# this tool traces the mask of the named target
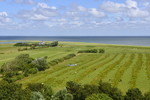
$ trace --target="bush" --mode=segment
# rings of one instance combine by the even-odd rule
[[[97,49],[92,49],[90,50],[81,50],[77,52],[79,53],[97,53],[98,52]]]
[[[143,100],[143,96],[141,92],[138,88],[132,88],[134,89],[130,89],[126,92],[125,99],[126,100]]]
[[[32,92],[31,95],[30,100],[45,100],[45,99],[41,93],[39,92]]]
[[[31,64],[33,67],[38,69],[39,71],[43,71],[48,68],[48,64],[46,59],[44,58],[36,58],[38,59],[33,60]]]
[[[27,73],[30,74],[35,74],[39,71],[38,70],[37,68],[33,68],[29,69]]]
[[[0,100],[29,100],[30,98],[31,91],[30,93],[30,91],[25,89],[26,90],[22,89],[21,84],[11,83],[9,83],[5,81],[1,81],[0,84]]]
[[[105,53],[105,50],[103,49],[99,49],[99,53]]]
[[[68,92],[67,90],[62,90],[58,91],[55,95],[52,96],[52,100],[73,100],[73,96],[69,93]]]
[[[65,60],[72,58],[77,55],[73,54],[68,54],[67,56],[63,57]]]
[[[109,95],[103,94],[93,94],[89,96],[84,100],[114,100],[108,96]]]
[[[49,44],[52,48],[53,47],[58,46],[58,41],[55,41]]]
[[[14,46],[30,46],[30,44],[26,43],[18,43],[14,44]]]
[[[32,84],[28,84],[27,89],[28,89],[34,92],[39,92],[44,96],[45,100],[51,100],[51,96],[53,95],[53,91],[52,91],[51,87],[48,86],[43,84],[44,83],[30,83]]]

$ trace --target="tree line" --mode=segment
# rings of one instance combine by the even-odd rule
[[[124,96],[121,91],[117,88],[116,87],[112,87],[110,83],[100,81],[98,84],[99,85],[86,84],[82,85],[78,83],[71,81],[67,82],[66,84],[66,88],[62,90],[60,90],[55,93],[54,92],[51,87],[43,83],[31,83],[27,85],[23,90],[22,85],[22,84],[11,82],[4,81],[0,81],[0,100],[150,100],[150,92],[148,92],[143,95],[141,91],[137,88],[133,88],[129,89],[128,90]]]

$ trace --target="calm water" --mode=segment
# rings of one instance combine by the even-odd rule
[[[127,36],[125,37],[121,36],[123,37],[118,36],[112,37],[111,35],[111,37],[95,36],[0,36],[0,41],[7,40],[34,40],[49,41],[55,41],[55,40],[59,41],[63,41],[78,42],[82,42],[97,43],[112,44],[128,45],[133,45],[146,46],[150,46],[150,36],[136,37],[127,37]],[[0,42],[1,44],[4,43],[17,43],[15,42]]]

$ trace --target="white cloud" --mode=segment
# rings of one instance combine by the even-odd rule
[[[130,18],[140,18],[149,16],[149,12],[145,9],[146,10],[142,10],[139,6],[138,8],[138,3],[136,1],[132,0],[126,0],[126,2],[124,3],[120,3],[112,2],[108,1],[103,3],[101,6],[101,8],[105,11],[109,12],[110,14],[114,14],[114,16],[118,16],[114,13],[121,13],[122,15],[121,14],[122,17],[126,16]]]
[[[138,9],[130,9],[127,14],[128,14],[129,17],[140,17],[138,18],[144,17],[148,17],[149,16],[149,12],[147,11],[142,10]]]
[[[11,22],[12,21],[8,16],[7,12],[0,12],[0,24],[6,24]]]
[[[86,10],[88,9],[82,6],[77,6],[78,10],[82,12],[88,11]]]
[[[88,12],[94,16],[97,17],[104,17],[105,15],[103,12],[99,11],[95,8],[90,8]]]
[[[137,8],[137,4],[138,5],[136,1],[130,0],[126,0],[126,6],[129,8]]]
[[[101,6],[101,8],[105,10],[105,11],[112,12],[116,12],[114,13],[120,12],[124,10],[126,6],[125,4],[115,3],[116,2],[106,1],[108,2],[104,2]]]
[[[58,15],[57,10],[58,9],[54,6],[48,6],[47,4],[43,3],[38,3],[36,7],[31,10],[26,11],[28,10],[23,10],[18,13],[18,16],[23,19],[28,20],[37,20],[35,21],[42,20],[47,20],[51,17],[54,17]]]

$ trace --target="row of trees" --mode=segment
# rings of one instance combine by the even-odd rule
[[[79,53],[104,53],[106,51],[103,49],[90,49],[88,50],[81,50],[77,52]]]
[[[53,92],[52,88],[48,86],[43,83],[34,83],[28,84],[26,88],[24,89],[22,89],[22,85],[21,84],[13,83],[9,83],[6,81],[0,81],[0,100],[150,100],[150,92],[146,93],[143,96],[141,92],[138,88],[129,89],[124,96],[119,89],[111,86],[109,83],[107,83],[100,81],[98,85],[86,85],[88,84],[82,85],[72,81],[66,83],[66,89],[61,90],[55,93]]]
[[[27,46],[31,47],[36,46],[40,46],[53,47],[58,46],[58,41],[54,41],[50,43],[40,42],[42,43],[17,43],[13,45],[16,46],[24,46],[29,47]]]

